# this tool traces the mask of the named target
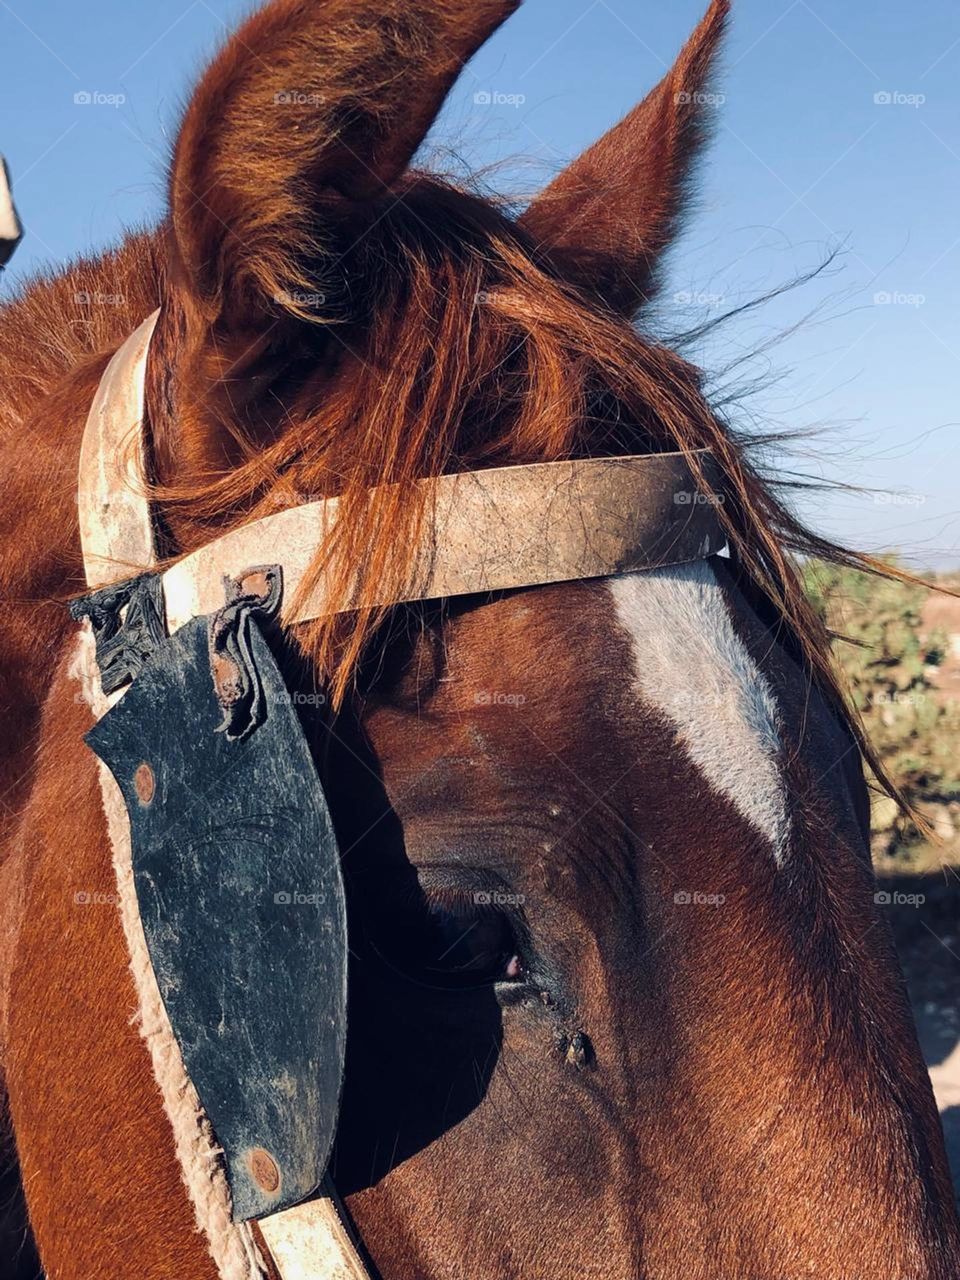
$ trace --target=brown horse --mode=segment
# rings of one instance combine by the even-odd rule
[[[111,352],[159,305],[146,389],[153,510],[165,552],[174,557],[257,515],[332,494],[342,495],[334,588],[354,606],[291,634],[285,673],[291,687],[330,693],[301,703],[342,847],[352,937],[346,1082],[331,1172],[369,1261],[382,1280],[801,1280],[954,1280],[959,1238],[938,1120],[888,931],[874,904],[862,739],[840,700],[826,638],[805,606],[790,552],[842,555],[798,526],[749,462],[747,444],[704,403],[697,371],[634,327],[676,228],[705,128],[705,91],[729,5],[716,0],[666,79],[614,130],[559,176],[521,217],[408,165],[463,63],[516,6],[516,0],[274,0],[224,47],[189,103],[172,162],[168,221],[107,255],[35,281],[0,311],[0,414],[6,477],[0,506],[4,705],[0,1042],[9,1110],[32,1232],[50,1280],[254,1276],[261,1263],[217,1264],[195,1214],[138,1019],[94,757],[80,741],[92,718],[75,674],[75,639],[64,601],[84,588],[74,501],[82,425]],[[498,465],[709,448],[721,467],[718,503],[730,554],[684,567],[393,609],[374,607],[407,573],[418,516],[413,480]]]

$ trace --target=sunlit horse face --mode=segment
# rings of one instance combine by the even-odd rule
[[[778,508],[702,401],[695,371],[630,328],[673,233],[703,127],[704,90],[728,6],[717,0],[664,83],[514,222],[479,200],[406,170],[463,61],[515,5],[276,0],[225,48],[191,101],[173,160],[170,226],[103,268],[139,279],[123,291],[164,302],[146,388],[162,525],[173,552],[200,544],[225,523],[321,492],[344,494],[345,560],[363,567],[361,604],[402,568],[406,513],[363,506],[369,485],[501,462],[711,445],[727,475],[733,557],[602,581],[526,590],[316,629],[287,674],[333,692],[338,714],[305,710],[342,848],[352,930],[347,1081],[332,1174],[379,1275],[401,1280],[621,1280],[948,1280],[957,1246],[942,1139],[887,933],[874,908],[860,747],[815,666],[822,649],[787,591],[775,605],[751,568],[752,552],[770,562]],[[40,762],[21,840],[25,910],[7,1005],[7,1077],[32,1222],[51,1276],[216,1275],[193,1226],[167,1124],[132,1016],[123,939],[109,918],[69,914],[70,894],[111,876],[95,771],[76,743],[89,718],[62,672],[48,701]],[[71,401],[80,422],[103,362],[78,374]],[[26,639],[20,661],[29,688],[48,682]]]
[[[351,741],[330,782],[345,852],[354,936],[350,1057],[335,1175],[382,1275],[454,1276],[464,1256],[474,1277],[709,1277],[949,1275],[947,1192],[938,1137],[887,933],[877,921],[867,847],[866,802],[856,747],[722,567],[705,565],[521,593],[458,615],[417,646],[393,687],[382,687],[363,723],[368,750]]]

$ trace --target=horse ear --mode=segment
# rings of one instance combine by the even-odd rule
[[[240,302],[233,320],[243,326],[253,306],[262,314],[265,300],[280,298],[287,311],[310,312],[313,319],[334,319],[347,291],[329,260],[338,243],[334,228],[345,227],[356,238],[362,234],[364,206],[388,192],[405,171],[465,62],[521,2],[512,0],[273,0],[230,39],[203,77],[186,111],[173,159],[170,198],[174,265],[180,267],[208,320]],[[305,309],[295,300],[299,289],[310,295]]]
[[[715,97],[706,91],[727,20],[731,0],[715,0],[667,75],[637,107],[553,181],[522,216],[521,223],[567,277],[594,294],[614,310],[631,316],[652,296],[662,256],[677,233],[693,168],[706,140]]]

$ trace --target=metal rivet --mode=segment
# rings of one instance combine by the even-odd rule
[[[248,1161],[254,1181],[261,1190],[269,1194],[273,1194],[279,1190],[281,1182],[280,1170],[274,1158],[265,1150],[261,1148],[254,1148],[249,1154]]]
[[[249,572],[238,579],[240,590],[243,594],[261,597],[267,596],[270,590],[270,579],[268,574],[262,570]]]
[[[148,806],[153,800],[156,789],[155,775],[150,765],[144,762],[137,767],[133,779],[135,792],[141,805]]]

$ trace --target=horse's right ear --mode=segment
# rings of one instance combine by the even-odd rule
[[[675,237],[687,204],[691,176],[709,133],[715,97],[707,91],[728,20],[731,0],[711,0],[708,10],[668,73],[637,107],[555,178],[524,214],[520,223],[567,277],[615,311],[632,317],[655,292],[665,253]]]
[[[345,318],[348,282],[332,254],[348,231],[361,236],[368,204],[388,192],[407,167],[466,60],[518,6],[521,0],[276,0],[246,22],[206,71],[187,109],[175,151],[170,196],[174,267],[208,322],[220,318],[242,330],[276,307],[319,320]]]

